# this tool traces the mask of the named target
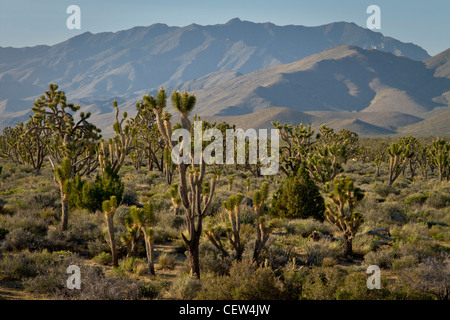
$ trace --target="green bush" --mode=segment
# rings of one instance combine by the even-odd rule
[[[383,249],[376,251],[372,251],[368,253],[364,256],[364,261],[369,265],[376,265],[381,268],[391,268],[395,257],[393,250],[389,249]]]
[[[302,286],[302,298],[308,300],[335,300],[337,290],[343,286],[346,274],[344,271],[333,268],[322,268],[318,267],[312,269],[310,273],[306,276]]]
[[[211,277],[203,280],[203,286],[196,299],[215,300],[269,300],[280,299],[283,294],[282,282],[277,278],[271,268],[261,267],[257,266],[249,260],[244,260],[240,262],[235,261],[230,269],[230,276],[221,276]]]
[[[400,194],[400,190],[392,186],[390,186],[386,184],[382,184],[376,183],[373,187],[373,191],[378,195],[384,198],[385,198],[391,194],[399,195]]]
[[[425,203],[429,206],[436,209],[444,208],[450,205],[450,197],[447,196],[439,192],[434,192],[430,194]]]
[[[341,286],[337,289],[335,295],[336,299],[341,300],[368,300],[389,299],[390,297],[389,283],[387,279],[381,278],[381,289],[372,290],[367,288],[367,281],[368,275],[359,273],[353,273],[347,275]]]
[[[417,256],[415,255],[406,255],[399,258],[400,259],[395,259],[392,263],[392,268],[395,272],[396,271],[403,269],[408,268],[415,266],[419,263],[419,260]]]
[[[169,289],[171,284],[169,280],[160,279],[162,280],[157,280],[149,282],[141,282],[139,286],[139,296],[143,298],[156,299],[160,297],[163,293],[165,291]]]
[[[6,236],[9,232],[9,230],[5,228],[0,228],[0,241],[4,240]]]
[[[158,260],[159,264],[159,266],[163,269],[174,269],[176,264],[176,259],[175,255],[164,252],[160,255]]]
[[[287,177],[283,183],[280,186],[277,192],[273,195],[271,213],[273,216],[290,218],[306,218],[311,217],[323,221],[325,208],[324,200],[318,188],[308,174],[305,169],[299,169],[297,175]]]
[[[184,276],[172,282],[171,286],[164,293],[163,297],[167,299],[188,300],[192,300],[196,298],[202,287],[202,282],[195,278],[188,276]]]
[[[91,259],[94,261],[102,265],[108,265],[112,263],[112,255],[109,253],[103,252]]]
[[[404,202],[407,205],[423,205],[426,201],[428,199],[428,195],[426,194],[415,194],[408,197],[407,198]]]

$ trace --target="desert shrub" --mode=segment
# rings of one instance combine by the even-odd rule
[[[368,275],[359,273],[351,273],[346,276],[342,284],[336,291],[335,295],[336,299],[341,300],[368,300],[389,299],[390,295],[389,284],[387,279],[381,278],[381,288],[376,290],[372,290],[368,289],[367,284],[367,279]]]
[[[54,272],[47,272],[49,273],[39,274],[35,277],[29,278],[23,280],[24,289],[28,292],[38,294],[50,294],[59,289],[59,290],[63,289],[64,285],[62,278],[63,278],[62,274]]]
[[[185,219],[183,216],[172,214],[162,214],[164,215],[160,215],[160,224],[176,230],[180,229],[185,223]]]
[[[98,239],[103,239],[102,227],[104,224],[104,220],[103,215],[96,214],[81,213],[74,211],[69,222],[69,226],[68,230],[64,232],[60,232],[54,229],[49,229],[45,238],[46,247],[50,250],[54,251],[57,250],[68,250],[74,252],[84,251],[94,240],[94,242]]]
[[[125,187],[125,189],[123,195],[122,204],[129,206],[138,205],[138,195],[136,191],[135,187],[130,185],[130,186]]]
[[[415,255],[405,255],[395,260],[394,260],[392,264],[392,269],[395,271],[402,270],[400,269],[410,268],[418,264],[419,262],[419,260],[417,256]]]
[[[224,276],[211,277],[203,280],[203,287],[197,297],[198,299],[213,300],[262,300],[279,299],[283,292],[282,283],[275,275],[271,268],[259,267],[250,260],[244,260],[240,262],[235,261],[230,269],[230,276]]]
[[[414,194],[412,195],[407,197],[405,201],[403,202],[407,205],[423,205],[426,201],[428,199],[428,195],[426,194]]]
[[[188,276],[184,276],[173,281],[168,289],[163,293],[163,297],[167,299],[186,300],[192,300],[196,298],[202,287],[202,282],[195,278]]]
[[[305,263],[308,265],[314,265],[321,266],[325,257],[334,258],[341,256],[343,252],[342,247],[342,243],[339,241],[332,241],[325,239],[323,239],[317,242],[310,240],[304,242],[302,246],[305,252]]]
[[[55,299],[66,300],[134,300],[139,298],[139,283],[130,280],[126,278],[122,278],[113,276],[106,276],[100,267],[95,267],[83,265],[79,265],[81,269],[81,290],[71,290],[66,288],[65,286],[61,289],[56,289],[54,295]],[[64,277],[64,282],[67,278],[67,273]]]
[[[54,209],[58,208],[59,205],[58,200],[59,202],[58,193],[53,190],[52,192],[40,193],[33,195],[32,202],[32,207],[34,208],[47,209],[51,208]]]
[[[324,220],[325,202],[318,188],[308,174],[305,169],[299,169],[297,175],[287,177],[283,183],[279,187],[278,191],[273,195],[271,211],[272,215],[281,217],[294,218],[305,218],[312,217],[319,220]]]
[[[412,241],[416,239],[424,239],[429,238],[429,234],[427,225],[424,223],[416,223],[410,222],[405,224],[398,229],[398,237],[403,240],[408,241]]]
[[[158,260],[159,264],[159,266],[163,269],[174,269],[176,264],[176,257],[174,254],[170,254],[165,252],[160,255]]]
[[[450,197],[449,197],[445,195],[440,192],[432,192],[426,200],[426,205],[436,209],[444,208],[450,205]]]
[[[433,239],[435,239],[441,241],[450,241],[450,227],[446,226],[438,225],[434,225],[428,230],[430,235]],[[0,238],[1,240],[1,235]],[[1,230],[0,232],[1,234]]]
[[[94,256],[98,255],[103,252],[110,250],[110,248],[108,244],[100,239],[97,238],[97,239],[89,241],[87,245],[88,250],[90,255]]]
[[[160,297],[164,291],[168,290],[169,289],[171,284],[170,281],[162,279],[161,279],[149,282],[141,282],[139,285],[139,296],[143,298],[156,299]]]
[[[399,195],[400,194],[400,190],[399,190],[393,186],[390,186],[386,184],[382,184],[376,183],[373,187],[373,191],[379,196],[385,198],[391,194]]]
[[[388,248],[389,249],[383,249],[376,251],[372,251],[368,253],[364,256],[364,260],[367,265],[375,265],[381,268],[391,268],[395,257],[394,251]]]
[[[332,268],[322,268],[318,267],[312,269],[310,273],[306,276],[302,286],[302,298],[309,300],[335,300],[336,298],[335,294],[337,290],[343,286],[346,275],[345,272],[338,269]]]
[[[229,256],[224,258],[220,254],[220,253],[211,243],[207,242],[208,243],[201,243],[199,247],[200,257],[200,265],[202,273],[212,273],[216,275],[223,275],[228,274],[233,259]]]
[[[402,293],[405,298],[422,299],[427,299],[448,300],[450,289],[450,263],[449,254],[443,254],[437,257],[427,257],[423,262],[416,266],[402,270],[398,275],[403,289]]]
[[[110,253],[103,252],[99,254],[92,258],[92,260],[102,265],[110,265],[112,262],[112,257]]]
[[[2,242],[0,247],[1,251],[20,251],[26,249],[34,250],[38,248],[42,244],[32,233],[28,231],[23,228],[14,228],[7,234],[6,234],[5,238]]]
[[[38,272],[38,269],[35,262],[31,257],[30,253],[25,252],[16,254],[8,253],[4,254],[0,263],[0,274],[4,280],[20,280],[23,278],[36,276]]]
[[[331,257],[324,257],[322,261],[322,266],[325,267],[334,267],[336,265],[337,261],[335,258]]]
[[[23,251],[19,253],[7,253],[3,255],[2,260],[0,260],[0,275],[7,280],[23,280],[36,277],[40,275],[41,277],[36,280],[36,283],[40,282],[43,286],[46,281],[45,276],[57,272],[63,263],[64,262],[68,262],[73,260],[72,254],[67,252],[57,252],[51,253],[44,249],[42,252],[35,252]],[[47,281],[51,284],[56,283],[52,280]],[[36,285],[30,284],[30,288]],[[67,280],[67,275],[63,277]],[[39,291],[39,293],[43,293],[43,291]],[[47,285],[48,290],[49,285]]]
[[[307,219],[294,219],[286,222],[283,225],[287,232],[291,234],[300,235],[303,237],[307,237],[311,235],[313,231],[317,231],[322,234],[332,234],[332,228],[330,224],[321,222],[311,218]]]
[[[282,295],[281,299],[288,300],[297,300],[301,297],[302,289],[302,285],[305,278],[309,271],[308,269],[304,268],[300,269],[296,269],[291,266],[293,265],[288,264],[282,269],[282,273],[280,279],[283,285]]]
[[[159,224],[159,225],[153,228],[154,232],[154,236],[153,240],[155,244],[162,244],[166,243],[171,240],[176,238],[180,235],[178,231]]]
[[[363,236],[358,236],[354,238],[353,243],[353,249],[354,253],[363,256],[372,251],[376,250],[379,246],[372,240],[374,240],[372,236],[368,235],[361,235]]]
[[[261,261],[265,261],[265,263],[273,269],[281,268],[289,262],[294,256],[293,247],[284,245],[275,242],[271,242],[266,244],[265,250],[261,253],[260,257]]]
[[[5,228],[0,228],[0,241],[4,240],[6,236],[9,232],[9,230]]]
[[[399,223],[403,223],[407,222],[407,218],[406,211],[404,207],[397,203],[386,202],[381,206],[382,214],[386,216],[390,221]]]

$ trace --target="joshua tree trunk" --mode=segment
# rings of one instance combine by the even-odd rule
[[[62,209],[61,222],[61,229],[62,231],[66,231],[68,227],[68,218],[69,214],[68,201],[68,195],[64,193],[64,189],[62,184],[60,184],[61,204]]]
[[[146,249],[147,258],[148,262],[148,267],[150,275],[155,276],[154,259],[154,249],[149,235],[145,232],[147,230],[143,229],[144,234],[144,238]]]
[[[191,238],[190,244],[188,244],[189,251],[190,271],[191,276],[194,276],[199,279],[200,277],[200,272],[199,251],[199,243],[200,237],[196,236]]]
[[[344,256],[352,256],[353,252],[352,247],[352,239],[350,235],[344,234]]]
[[[113,221],[113,216],[112,214],[108,214],[106,221],[107,221],[107,225],[109,237],[110,244],[112,257],[114,267],[118,267],[118,257],[117,250],[115,244],[114,230]]]

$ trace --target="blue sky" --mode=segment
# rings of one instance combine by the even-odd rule
[[[278,25],[292,24],[310,26],[315,26],[337,21],[348,21],[366,27],[366,21],[369,15],[365,12],[369,5],[378,5],[381,9],[381,33],[405,42],[412,42],[421,46],[432,56],[450,47],[450,0],[429,0],[425,1],[409,0],[264,0],[132,0],[125,1],[113,0],[0,0],[0,46],[5,47],[9,46],[20,47],[42,44],[52,45],[84,32],[89,31],[93,33],[122,30],[137,26],[146,26],[156,23],[163,23],[173,26],[184,26],[193,23],[204,25],[224,23],[235,17],[254,22],[272,22]],[[68,30],[65,22],[69,16],[66,12],[67,7],[74,4],[81,8],[81,30]]]

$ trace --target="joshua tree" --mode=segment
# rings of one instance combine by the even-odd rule
[[[227,199],[227,201],[222,202],[222,206],[227,212],[230,224],[230,230],[227,232],[230,243],[234,249],[236,253],[236,258],[239,262],[242,258],[242,255],[244,248],[243,244],[241,243],[240,234],[240,221],[239,208],[243,198],[243,194],[239,194],[231,196]]]
[[[344,241],[344,254],[351,256],[352,254],[352,241],[363,221],[362,215],[355,210],[364,196],[360,189],[354,186],[352,179],[349,177],[344,178],[338,178],[333,181],[334,190],[328,195],[331,201],[326,204],[326,217],[329,222],[338,227],[339,230],[343,233]]]
[[[118,255],[115,243],[114,230],[114,225],[113,221],[114,215],[118,205],[116,196],[111,196],[110,200],[106,200],[102,203],[102,207],[105,218],[107,225],[109,237],[109,242],[113,261],[113,265],[114,267],[118,267]]]
[[[159,171],[164,172],[163,163],[164,159],[163,152],[166,145],[166,141],[162,137],[158,129],[156,122],[156,118],[154,113],[148,104],[143,101],[139,101],[136,105],[138,112],[136,123],[138,124],[138,130],[136,138],[139,142],[139,145],[143,150],[148,162],[148,170],[151,171],[155,165]]]
[[[255,227],[256,235],[254,251],[253,256],[253,260],[258,263],[259,256],[265,245],[269,237],[269,228],[267,228],[265,221],[264,212],[265,202],[268,198],[269,188],[268,182],[263,182],[260,190],[255,190],[253,198],[253,203],[255,214]]]
[[[225,228],[218,224],[214,225],[210,222],[204,232],[210,241],[220,252],[223,258],[228,257],[229,254],[221,240],[223,234],[226,234],[229,241],[236,254],[235,259],[241,262],[244,249],[244,243],[242,243],[240,236],[240,219],[239,208],[243,198],[242,194],[231,195],[226,201],[223,201],[222,206],[225,210],[227,212],[229,225]]]
[[[130,216],[132,220],[134,227],[142,232],[144,238],[147,257],[149,272],[153,277],[155,275],[154,260],[154,249],[153,245],[154,237],[154,227],[156,223],[156,218],[153,205],[150,203],[146,203],[143,208],[138,208],[135,206],[130,207]]]
[[[206,164],[205,163],[203,157],[198,165],[194,160],[194,155],[190,153],[191,164],[188,164],[182,161],[177,165],[179,173],[179,193],[183,207],[184,205],[188,232],[187,236],[182,233],[182,237],[188,248],[191,274],[200,279],[199,247],[199,243],[202,233],[202,222],[204,218],[208,213],[215,187],[215,178],[211,179],[210,183],[205,183]],[[162,87],[158,92],[157,97],[144,95],[144,102],[154,113],[156,118],[156,122],[161,135],[165,140],[171,152],[173,151],[176,142],[171,140],[172,134],[172,125],[170,121],[171,114],[163,110],[166,107],[167,97],[165,90]],[[172,94],[171,99],[174,109],[179,113],[181,121],[181,128],[191,132],[192,126],[188,116],[195,106],[196,100],[195,96],[186,92],[182,93],[177,91]],[[188,154],[190,150],[184,150],[180,147],[180,156]],[[188,166],[191,166],[189,173]]]
[[[250,190],[251,185],[251,181],[250,177],[248,177],[246,178],[246,182],[247,192],[251,191]]]
[[[137,255],[138,247],[139,243],[143,240],[143,235],[139,227],[134,224],[133,217],[129,214],[124,217],[124,223],[126,227],[126,233],[121,235],[121,242],[126,246],[127,250],[127,258]]]
[[[280,152],[280,170],[288,176],[296,173],[298,169],[304,160],[314,142],[313,141],[314,130],[311,129],[311,126],[306,127],[301,124],[297,126],[294,126],[286,124],[280,125],[279,121],[276,123],[272,122],[280,137],[283,142]]]
[[[122,120],[119,120],[119,110],[117,101],[113,100],[113,105],[115,109],[115,122],[113,125],[115,136],[107,141],[102,140],[100,143],[99,157],[99,161],[103,174],[107,168],[113,173],[118,173],[126,157],[134,148],[133,143],[138,131],[138,124],[136,122],[139,117],[129,119],[124,125],[124,123],[127,118],[127,113],[123,112]]]
[[[55,179],[57,171],[56,167],[61,164],[64,158],[64,170],[70,173],[70,178],[74,178],[77,173],[81,176],[89,174],[98,167],[98,162],[96,154],[98,147],[98,140],[101,138],[99,129],[95,126],[87,121],[91,114],[82,112],[79,115],[79,120],[75,121],[73,115],[67,111],[77,112],[81,107],[66,103],[66,97],[64,91],[58,91],[58,86],[54,84],[49,84],[49,90],[34,103],[32,120],[34,124],[39,124],[32,127],[27,134],[35,135],[41,132],[52,132],[49,136],[47,146],[49,153],[48,157],[55,173]],[[62,209],[62,217],[61,221],[62,231],[66,230],[68,225],[68,212],[63,204]],[[61,203],[67,202],[67,195],[61,191]]]
[[[387,150],[389,155],[389,185],[390,187],[393,183],[403,171],[408,162],[409,158],[411,158],[415,153],[409,149],[409,145],[401,145],[394,142],[390,146]]]
[[[234,175],[230,175],[228,178],[228,183],[229,191],[233,190],[232,189],[234,179]]]
[[[307,158],[307,163],[306,168],[310,173],[312,177],[316,182],[324,184],[332,180],[338,174],[343,171],[341,164],[344,158],[346,158],[346,149],[344,145],[333,144],[329,146],[327,145],[317,146],[314,153],[308,153]]]
[[[432,143],[430,150],[430,158],[433,165],[438,168],[439,180],[441,182],[446,174],[448,179],[449,162],[450,146],[445,140],[440,138],[436,138]]]

